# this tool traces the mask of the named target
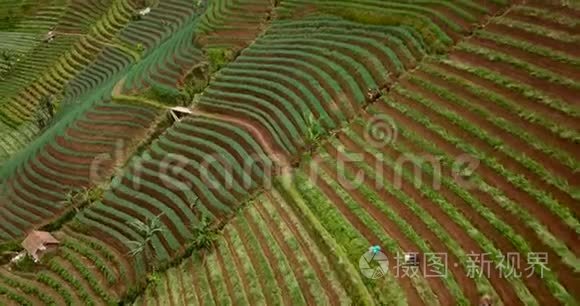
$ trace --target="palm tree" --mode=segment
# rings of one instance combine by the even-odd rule
[[[126,222],[131,226],[142,236],[142,240],[131,241],[127,241],[128,244],[132,246],[128,254],[133,257],[136,257],[137,255],[144,254],[145,259],[146,263],[150,262],[153,254],[150,254],[151,248],[150,242],[155,234],[165,231],[160,219],[163,214],[162,213],[151,219],[148,219],[144,222],[140,220],[136,219]],[[146,267],[149,268],[148,264],[146,264]]]

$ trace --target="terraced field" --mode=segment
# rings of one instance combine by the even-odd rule
[[[580,299],[576,284],[580,281],[579,259],[580,143],[580,55],[578,51],[580,7],[575,3],[537,1],[437,0],[400,1],[350,0],[261,0],[165,1],[111,0],[71,1],[47,0],[42,5],[27,1],[9,1],[12,12],[0,11],[0,90],[0,248],[12,252],[30,229],[49,228],[61,243],[57,251],[28,268],[6,262],[0,269],[0,305],[17,305],[347,305],[476,305],[487,299],[493,305],[577,305]],[[365,269],[373,245],[388,259]],[[97,196],[76,204],[69,196],[93,191]],[[186,109],[174,123],[169,112],[176,105]],[[410,266],[406,254],[417,254],[418,266]],[[42,39],[50,29],[57,34],[50,43]]]

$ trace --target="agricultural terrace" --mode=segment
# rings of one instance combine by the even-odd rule
[[[13,305],[248,305],[349,305],[477,305],[485,297],[494,305],[575,305],[580,302],[578,253],[580,182],[578,178],[580,69],[579,65],[580,9],[576,3],[488,1],[270,0],[156,1],[128,0],[48,1],[45,6],[23,1],[0,13],[0,106],[0,241],[4,249],[19,242],[29,230],[41,227],[50,230],[62,242],[58,250],[37,264],[0,266],[0,304]],[[389,272],[366,275],[365,258],[370,246],[379,246]],[[419,254],[420,267],[400,266],[401,254]],[[168,107],[185,106],[185,116],[172,121]],[[436,264],[436,278],[425,274],[426,264]],[[521,262],[505,261],[505,254],[521,255]],[[474,255],[486,255],[488,270]],[[445,266],[432,255],[445,254]],[[49,30],[56,35],[45,41]]]

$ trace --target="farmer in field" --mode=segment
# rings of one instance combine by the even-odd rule
[[[482,296],[480,300],[479,306],[492,306],[492,301],[490,296],[486,294]]]

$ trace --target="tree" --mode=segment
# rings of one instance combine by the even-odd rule
[[[130,241],[126,242],[132,246],[128,254],[133,257],[143,254],[144,255],[147,268],[150,267],[148,263],[152,260],[154,255],[151,252],[152,247],[150,243],[155,234],[163,232],[164,230],[163,226],[160,219],[163,214],[162,213],[151,219],[147,219],[145,222],[137,219],[126,222],[133,228],[142,236],[142,240]]]
[[[216,229],[212,227],[212,223],[210,217],[202,213],[199,223],[193,226],[192,231],[193,229],[193,247],[199,250],[203,251],[211,249],[217,239],[218,239],[219,235]]]
[[[60,202],[68,206],[72,206],[76,209],[90,205],[99,200],[100,200],[104,192],[108,187],[104,184],[102,185],[95,186],[92,188],[84,187],[79,190],[71,190],[66,193],[64,199]]]
[[[310,114],[307,121],[307,134],[305,135],[306,147],[308,151],[312,152],[319,143],[324,133],[324,129],[321,124],[320,121],[315,119],[313,114]]]

